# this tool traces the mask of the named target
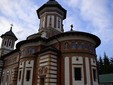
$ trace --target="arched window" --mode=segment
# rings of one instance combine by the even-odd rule
[[[68,49],[69,48],[69,44],[70,43],[66,42],[64,44],[64,49]]]
[[[4,45],[6,45],[6,41],[4,41]]]
[[[29,81],[30,79],[31,70],[26,70],[26,81]]]
[[[9,46],[11,46],[11,40],[9,43]]]
[[[21,78],[21,73],[22,73],[20,69],[19,74],[19,82]]]
[[[14,41],[12,41],[11,46],[12,49],[14,46]]]
[[[72,42],[71,45],[72,50],[73,49],[77,49],[78,45],[78,43],[76,42]]]
[[[60,28],[60,22],[61,24],[60,18],[58,18],[58,28]]]

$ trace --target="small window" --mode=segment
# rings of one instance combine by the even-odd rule
[[[96,80],[96,69],[93,69],[93,78],[95,82]]]
[[[74,69],[74,78],[75,80],[79,80],[80,82],[81,78],[81,68],[79,67],[75,68]]]
[[[4,45],[6,45],[6,41],[4,41]]]
[[[19,82],[21,78],[21,71],[19,71]]]
[[[11,44],[11,42],[9,42],[9,47]]]
[[[6,77],[6,82],[8,82],[8,76],[9,78],[8,73]]]
[[[12,49],[14,46],[14,42],[12,40],[11,47]]]
[[[61,24],[60,18],[58,18],[58,28],[60,28],[60,22]]]
[[[30,79],[30,70],[27,70],[26,73],[26,81],[29,81]]]

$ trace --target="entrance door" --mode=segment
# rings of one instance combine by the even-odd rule
[[[41,79],[40,77],[40,85],[45,85],[45,80],[43,76]]]

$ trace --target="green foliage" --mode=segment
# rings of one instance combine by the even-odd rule
[[[97,59],[97,64],[99,76],[101,74],[106,74],[113,73],[113,58],[109,58],[106,54],[105,52],[103,57],[100,56],[98,60]]]

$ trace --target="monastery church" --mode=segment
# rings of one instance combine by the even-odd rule
[[[11,26],[10,30],[5,33],[1,35],[2,41],[1,47],[0,50],[0,84],[3,85],[98,85],[98,79],[97,66],[96,57],[97,59],[96,53],[96,49],[100,44],[101,43],[100,39],[96,36],[92,34],[84,32],[76,31],[73,30],[73,26],[71,26],[71,30],[66,32],[64,32],[65,28],[63,28],[63,20],[65,20],[67,11],[55,0],[49,0],[44,4],[40,7],[40,8],[36,10],[36,12],[40,21],[38,32],[36,34],[32,34],[27,37],[26,40],[21,41],[16,44],[16,49],[14,49],[15,41],[17,41],[17,38],[13,32],[12,28]]]

